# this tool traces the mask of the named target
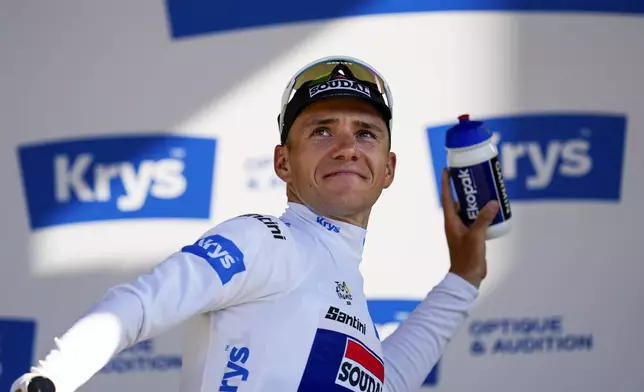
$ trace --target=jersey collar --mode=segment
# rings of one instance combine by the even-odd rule
[[[365,242],[367,231],[361,227],[321,216],[316,213],[304,205],[294,202],[287,202],[288,206],[285,215],[293,214],[306,221],[311,225],[312,232],[316,233],[323,242],[343,243],[348,249],[349,254],[354,257],[359,264],[362,259],[362,254]]]

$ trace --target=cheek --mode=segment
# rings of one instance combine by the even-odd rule
[[[291,164],[292,170],[297,181],[302,182],[311,182],[314,178],[317,166],[319,161],[319,157],[315,153],[314,151],[303,151],[302,153],[298,154],[295,158],[291,160]]]
[[[369,157],[368,163],[372,172],[374,177],[379,179],[385,177],[386,173],[387,157],[384,157],[381,151],[375,149],[369,152],[367,156]]]

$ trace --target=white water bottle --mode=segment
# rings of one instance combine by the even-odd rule
[[[496,144],[491,131],[483,126],[483,121],[470,121],[469,114],[459,116],[459,123],[447,131],[445,146],[447,153],[447,164],[460,207],[460,218],[469,227],[476,219],[480,211],[490,200],[497,200],[500,206],[499,211],[487,230],[486,239],[492,239],[500,237],[508,233],[511,228],[511,208],[504,182]]]

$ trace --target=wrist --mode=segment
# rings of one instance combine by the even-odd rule
[[[477,289],[479,289],[482,282],[483,278],[480,274],[469,271],[460,271],[456,269],[450,268],[449,272],[453,274],[458,276],[469,283]]]

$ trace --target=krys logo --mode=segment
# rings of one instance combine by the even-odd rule
[[[620,199],[626,123],[625,116],[593,114],[537,114],[520,116],[483,119],[484,125],[494,132],[498,142],[499,158],[509,200],[554,199],[578,199],[616,201]],[[454,123],[428,128],[427,131],[435,176],[436,185],[440,190],[440,175],[447,162],[444,145],[446,132]]]
[[[418,305],[420,301],[410,300],[391,300],[373,299],[368,301],[368,308],[372,319],[374,323],[380,339],[384,339],[388,336],[406,319],[407,315],[415,309]],[[422,385],[425,387],[437,386],[438,382],[438,374],[440,362],[437,363],[428,375]]]
[[[16,319],[6,319],[0,318],[0,391],[9,391],[12,384],[18,377],[24,373],[28,372],[32,364],[35,332],[36,328],[35,322],[30,320]]]
[[[31,228],[37,229],[64,224],[121,219],[166,218],[209,219],[216,143],[214,139],[162,135],[150,136],[91,138],[21,146],[18,151],[24,189],[27,201]]]
[[[164,372],[180,369],[182,366],[182,359],[180,355],[176,354],[157,354],[156,339],[148,339],[126,349],[122,351],[108,362],[100,371],[100,373],[107,374],[119,374],[145,372],[147,371]]]

